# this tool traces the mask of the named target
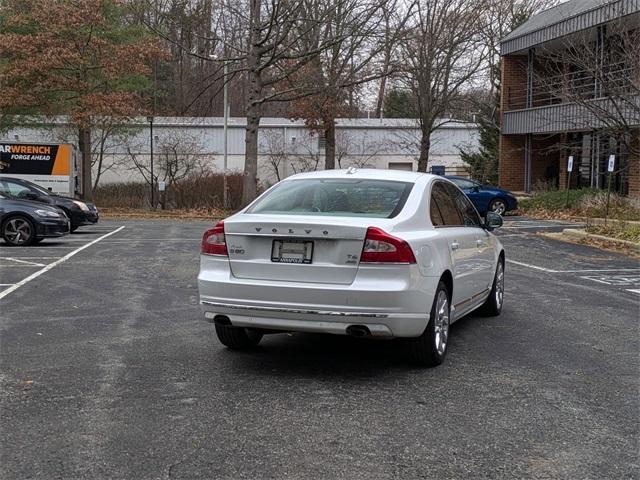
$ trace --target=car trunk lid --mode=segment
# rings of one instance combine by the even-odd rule
[[[243,214],[235,218],[225,220],[225,232],[230,265],[233,275],[238,278],[315,283],[351,284],[356,277],[360,255],[368,226],[372,223],[370,218],[279,215],[259,215]]]

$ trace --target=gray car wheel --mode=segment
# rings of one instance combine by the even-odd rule
[[[32,222],[28,218],[20,216],[14,216],[5,220],[2,226],[2,235],[4,239],[9,245],[16,246],[24,246],[32,244],[35,240],[35,228]]]
[[[495,199],[493,200],[492,200],[489,206],[489,211],[502,215],[507,212],[507,206],[505,201],[501,199]]]
[[[491,291],[488,298],[480,308],[479,313],[489,316],[496,316],[500,315],[503,306],[504,298],[504,262],[501,257],[498,262]]]
[[[445,283],[441,281],[438,286],[432,307],[429,322],[424,332],[420,337],[408,339],[409,349],[414,360],[421,365],[432,367],[441,364],[444,360],[447,351],[449,336],[451,306],[450,305],[450,297]]]
[[[215,328],[218,338],[222,344],[229,348],[238,350],[249,349],[258,345],[263,336],[263,334],[253,329],[244,328],[240,327],[236,327],[229,325],[215,324]]]

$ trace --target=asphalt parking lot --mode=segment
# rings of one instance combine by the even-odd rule
[[[640,264],[630,257],[533,235],[536,231],[562,229],[562,224],[509,217],[500,234],[508,256],[504,313],[498,318],[467,317],[454,325],[447,360],[441,367],[425,370],[409,364],[398,342],[297,334],[267,336],[255,352],[232,352],[220,346],[211,324],[203,322],[198,305],[196,280],[201,233],[211,223],[168,221],[105,221],[57,241],[47,240],[34,247],[10,248],[0,244],[0,478],[101,478],[146,479],[179,478],[346,478],[639,478],[639,373]]]

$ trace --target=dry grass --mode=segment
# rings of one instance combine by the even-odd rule
[[[573,217],[602,218],[606,215],[606,192],[595,189],[580,189],[578,190],[570,190],[567,195],[567,191],[551,191],[537,194],[530,198],[521,200],[519,204],[519,213],[540,218],[548,218],[561,219]],[[609,204],[609,218],[627,221],[640,221],[640,201],[611,193]]]
[[[220,209],[223,204],[223,175],[218,173],[210,173],[206,172],[183,179],[167,188],[166,192],[155,192],[156,200],[164,204],[165,210],[208,212],[213,212]],[[108,184],[99,186],[94,193],[94,201],[101,210],[142,210],[150,208],[150,189],[148,184],[135,182]],[[240,209],[242,197],[242,174],[229,174],[227,177],[229,206],[231,210]]]
[[[586,231],[589,233],[611,237],[616,239],[629,241],[637,243],[640,243],[640,225],[620,223],[616,222],[608,225],[591,225],[587,226]]]
[[[213,221],[228,217],[232,212],[219,209],[206,209],[156,210],[151,210],[128,208],[108,208],[100,208],[101,218],[108,219],[127,219],[131,218],[140,219],[156,219],[160,220],[164,219],[187,220],[208,220]]]

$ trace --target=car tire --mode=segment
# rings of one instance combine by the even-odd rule
[[[491,292],[485,303],[480,308],[478,312],[486,316],[499,316],[502,310],[504,299],[504,261],[501,256],[497,265]]]
[[[36,230],[32,221],[27,217],[20,215],[15,215],[6,219],[2,224],[1,232],[3,238],[8,245],[15,246],[27,246],[33,244],[36,238]]]
[[[424,366],[431,367],[439,365],[444,361],[447,351],[450,323],[450,315],[451,311],[450,300],[450,296],[447,287],[444,282],[440,281],[438,285],[431,310],[429,323],[422,335],[416,338],[408,339],[408,343],[409,351],[413,360],[417,363]]]
[[[488,211],[490,211],[496,213],[500,215],[504,215],[506,213],[507,209],[507,202],[504,200],[500,198],[496,198],[491,201],[489,205]]]
[[[256,330],[239,327],[235,327],[230,325],[215,324],[216,333],[220,342],[228,348],[240,350],[249,349],[258,345],[264,335]]]
[[[76,231],[79,227],[79,225],[76,225],[72,224],[71,223],[69,232],[72,233]]]

